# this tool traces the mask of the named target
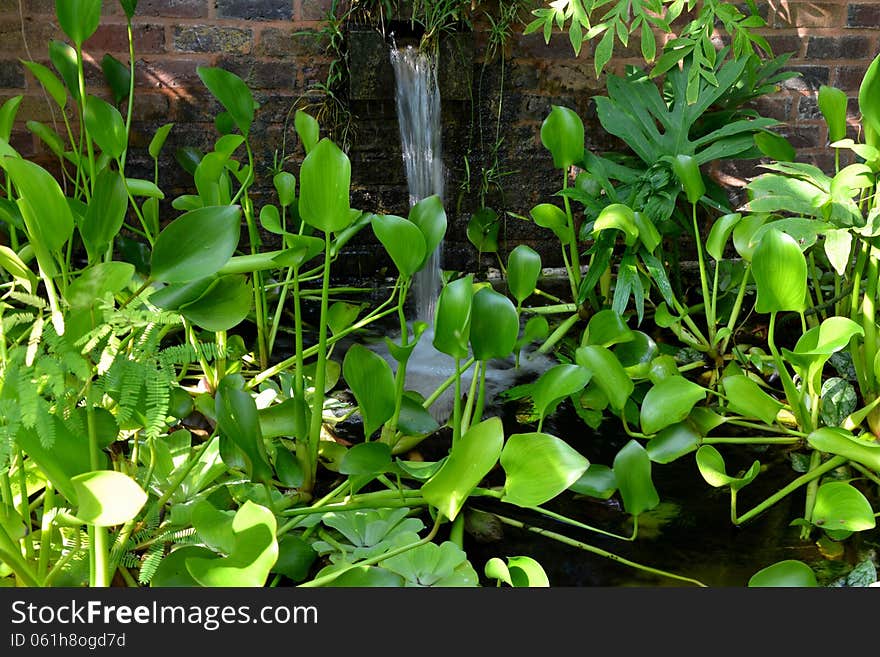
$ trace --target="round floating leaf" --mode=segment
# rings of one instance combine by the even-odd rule
[[[135,518],[146,503],[148,497],[145,491],[129,476],[123,473],[111,470],[96,470],[71,477],[71,481],[78,502],[77,517],[85,523],[101,527],[108,527],[125,523]]]
[[[308,575],[311,567],[318,555],[309,543],[294,534],[286,534],[280,540],[278,546],[278,558],[271,572],[283,575],[294,582],[303,581]]]
[[[817,587],[818,585],[815,574],[809,566],[799,560],[783,560],[760,570],[749,579],[748,587]]]
[[[876,523],[873,510],[870,503],[860,491],[848,483],[840,481],[832,481],[822,484],[818,489],[811,519],[814,525],[828,531],[862,531],[875,528]]]
[[[730,486],[734,490],[739,490],[753,481],[760,472],[760,462],[756,460],[745,474],[741,477],[733,477],[726,474],[726,467],[723,457],[713,445],[703,445],[697,450],[696,460],[699,471],[708,484],[714,487]]]
[[[767,313],[785,311],[803,311],[805,304],[807,277],[807,269],[806,260],[796,240],[776,229],[769,229],[762,236],[752,255],[752,272],[756,283],[757,295],[755,310],[760,313]]]
[[[508,260],[507,276],[510,293],[520,303],[533,294],[542,270],[542,264],[540,254],[530,247],[524,244],[520,244],[511,251]]]
[[[173,221],[159,234],[153,249],[151,265],[151,275],[154,280],[171,283],[187,282],[211,276],[227,263],[234,253],[239,241],[241,212],[239,206],[210,206],[187,212]]]
[[[498,251],[498,238],[500,230],[500,225],[497,212],[488,207],[482,207],[472,215],[468,222],[466,233],[468,239],[475,248],[481,253],[493,253]]]
[[[340,462],[339,473],[349,475],[367,475],[380,474],[387,471],[390,467],[392,462],[390,446],[384,443],[372,442],[355,445],[349,449]]]
[[[569,487],[571,491],[578,494],[585,495],[599,499],[609,499],[617,489],[617,484],[613,469],[603,464],[592,463],[580,478]]]
[[[376,236],[383,245],[403,278],[409,278],[419,270],[426,260],[426,246],[424,236],[417,226],[407,219],[392,215],[374,215],[371,221],[372,228]]]
[[[421,488],[424,499],[451,520],[455,519],[471,492],[496,464],[501,453],[504,440],[503,426],[499,417],[492,417],[471,427],[452,448],[449,455],[439,470]]]
[[[435,321],[433,345],[438,351],[459,359],[467,357],[469,343],[473,293],[472,275],[451,282],[444,286],[439,297],[435,313]]]
[[[653,484],[651,473],[651,462],[646,450],[634,439],[628,442],[616,455],[613,464],[613,471],[625,510],[630,514],[636,516],[659,505],[659,496]]]
[[[353,220],[350,205],[350,192],[351,166],[348,156],[331,140],[324,138],[314,146],[304,160],[300,170],[300,195],[298,204],[300,217],[308,224],[327,233],[339,231],[347,227]]]
[[[615,346],[612,353],[631,379],[643,379],[649,376],[651,363],[658,354],[659,349],[655,341],[647,334],[641,331],[632,331],[632,339]]]
[[[473,297],[470,333],[470,341],[474,357],[483,361],[495,358],[505,358],[511,354],[515,346],[519,331],[519,316],[511,300],[488,286],[479,290]]]
[[[653,434],[670,425],[685,420],[694,406],[706,397],[706,390],[700,386],[679,375],[674,375],[657,381],[654,385],[646,394],[643,400],[640,412],[640,419],[642,430],[645,434]]]
[[[566,443],[557,437],[544,433],[512,434],[503,449],[500,458],[500,463],[506,474],[503,500],[523,507],[538,506],[554,498],[578,480],[589,467],[589,461]]]
[[[278,195],[279,203],[282,207],[287,207],[293,204],[296,199],[295,195],[296,191],[296,179],[294,175],[288,172],[283,171],[276,174],[273,178],[273,184]]]
[[[573,364],[559,364],[550,368],[543,373],[533,385],[532,393],[535,411],[542,419],[559,401],[583,389],[589,381],[591,376],[590,371],[583,367]]]
[[[553,158],[554,168],[565,169],[578,162],[583,158],[585,137],[583,123],[579,116],[571,109],[553,104],[550,114],[543,122],[540,131],[541,142],[550,152]]]
[[[689,423],[680,422],[665,428],[656,434],[646,445],[646,450],[651,461],[663,464],[669,463],[697,449],[702,438]]]
[[[72,308],[91,308],[94,304],[96,299],[101,299],[107,293],[116,293],[122,290],[131,282],[135,272],[134,266],[128,263],[113,261],[103,263],[99,263],[84,270],[68,287],[65,298]]]
[[[347,352],[343,361],[343,375],[357,402],[363,420],[365,440],[369,438],[379,427],[392,417],[395,407],[395,389],[394,376],[387,361],[376,353],[356,342]]]

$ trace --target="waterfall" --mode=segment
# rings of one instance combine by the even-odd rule
[[[440,113],[441,109],[436,63],[431,55],[411,46],[400,48],[392,46],[390,56],[396,82],[396,102],[403,157],[408,185],[410,207],[422,199],[437,194],[442,200],[444,189],[444,169],[442,159]],[[415,319],[433,324],[435,305],[441,289],[441,274],[440,265],[443,246],[441,242],[422,270],[415,274],[411,290],[415,311]]]

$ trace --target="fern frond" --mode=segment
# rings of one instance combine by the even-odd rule
[[[159,437],[166,428],[172,380],[166,368],[152,369],[146,381],[146,402],[145,415],[147,419],[146,428],[146,437],[155,439]]]
[[[9,291],[8,297],[26,305],[42,310],[48,307],[48,302],[43,298],[36,295],[15,291]]]
[[[138,361],[130,360],[125,360],[122,369],[122,378],[120,384],[120,396],[118,401],[117,418],[120,423],[127,422],[137,409],[141,391],[146,378],[144,365]]]
[[[141,585],[148,585],[154,576],[166,555],[164,543],[155,543],[148,548],[139,563],[140,568],[138,576],[138,580]]]
[[[49,412],[48,404],[40,397],[39,402],[40,409],[36,417],[36,421],[35,425],[41,445],[46,449],[50,449],[54,446],[56,435],[55,416]]]

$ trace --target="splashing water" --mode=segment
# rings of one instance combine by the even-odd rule
[[[431,55],[411,46],[400,48],[392,46],[390,56],[396,82],[396,101],[402,148],[408,186],[410,206],[429,196],[436,195],[442,199],[444,190],[444,169],[442,158],[440,114],[440,99],[436,63]],[[441,289],[441,275],[440,264],[443,246],[442,242],[429,258],[424,268],[415,275],[411,290],[415,308],[415,320],[433,323],[435,305]]]

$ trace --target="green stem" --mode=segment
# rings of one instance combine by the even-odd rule
[[[76,51],[78,82],[78,86],[80,98],[81,115],[81,128],[85,142],[88,156],[89,172],[89,184],[84,187],[87,191],[87,200],[91,198],[94,187],[96,175],[95,164],[95,156],[92,141],[87,129],[85,121],[86,102],[87,101],[83,62],[83,54],[81,44],[77,44],[75,51]]]
[[[731,311],[727,326],[730,332],[725,337],[722,342],[720,353],[726,353],[729,342],[732,338],[736,323],[738,320],[742,305],[745,295],[747,283],[751,270],[751,263],[749,262],[745,269],[734,304]]]
[[[542,354],[545,354],[549,352],[555,347],[556,343],[564,337],[580,318],[579,314],[575,313],[564,320],[550,335],[537,351]]]
[[[702,243],[697,216],[697,204],[692,202],[692,219],[699,265],[701,286],[703,296],[705,304],[708,335],[708,344],[713,345],[715,344],[714,336],[716,331],[715,320],[715,308],[714,297],[710,296],[709,291],[703,251]]]
[[[88,524],[88,531],[90,539],[91,571],[90,586],[100,588],[109,587],[111,579],[111,574],[108,567],[109,559],[109,540],[107,528]],[[91,399],[91,381],[86,386],[86,405],[87,427],[89,443],[90,466],[92,470],[100,470],[100,448],[98,444],[97,430],[94,417],[94,410]]]
[[[787,369],[785,362],[779,353],[775,344],[775,328],[777,311],[772,311],[768,329],[768,345],[772,355],[787,398],[800,428],[808,433],[813,429],[808,425],[809,414],[805,408],[802,392],[798,391]]]
[[[819,485],[819,479],[817,478],[809,482],[807,486],[805,503],[804,518],[807,522],[811,522],[816,498]],[[818,450],[813,450],[811,457],[808,472],[812,472],[820,466],[822,457]],[[802,525],[800,534],[801,540],[808,540],[810,532],[810,527]]]
[[[128,136],[130,135],[133,110],[135,87],[135,54],[132,23],[131,19],[127,17],[127,37],[129,49],[129,69],[130,75],[125,126],[126,138],[126,147],[123,151],[120,157],[120,172],[124,175],[128,149]]]
[[[461,402],[461,375],[457,373],[460,371],[461,358],[455,357],[455,371],[456,373],[454,382],[453,417],[452,428],[453,432],[452,437],[452,446],[455,447],[461,436],[461,419],[462,415]]]
[[[20,583],[27,587],[40,587],[39,580],[21,554],[21,550],[18,544],[10,537],[2,523],[0,523],[0,557],[14,572]]]
[[[701,440],[701,444],[746,444],[775,445],[798,444],[802,442],[802,438],[798,437],[785,438],[781,437],[706,437]]]
[[[31,515],[29,510],[27,484],[27,475],[26,477],[24,454],[22,450],[18,448],[17,453],[18,466],[19,504],[19,514],[26,527],[26,532],[23,540],[25,549],[25,557],[29,560],[34,559],[34,550],[31,521]]]
[[[876,379],[873,366],[877,352],[877,336],[875,312],[875,302],[880,274],[880,264],[876,257],[869,257],[867,268],[865,293],[862,298],[862,327],[864,331],[863,344],[863,361],[866,365],[864,369],[864,375],[866,386],[864,393],[874,393]]]
[[[570,206],[570,202],[567,196],[563,194],[563,200],[568,226],[569,238],[570,242],[569,245],[572,280],[571,278],[573,299],[577,299],[581,280],[578,242],[573,214]],[[568,170],[563,171],[563,191],[567,189],[568,185]]]
[[[747,522],[766,510],[802,486],[816,479],[847,462],[846,457],[840,456],[834,456],[823,464],[807,473],[799,477],[735,520],[734,524],[741,525]]]

